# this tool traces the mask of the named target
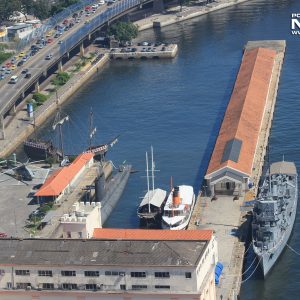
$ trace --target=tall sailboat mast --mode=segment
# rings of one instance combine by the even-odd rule
[[[153,148],[151,145],[151,163],[152,179],[152,190],[154,194],[154,170],[155,168],[153,156]]]
[[[148,158],[148,154],[146,151],[146,167],[147,183],[147,187],[148,203],[148,209],[149,213],[151,212],[150,207],[150,194],[149,190],[150,186],[149,179],[149,173]]]
[[[68,115],[63,118],[61,118],[61,115],[60,108],[58,108],[58,112],[57,112],[55,120],[53,125],[52,127],[54,131],[58,125],[59,129],[60,143],[60,147],[62,155],[62,159],[64,159],[64,154],[63,137],[62,126],[64,123],[64,122],[69,120],[69,116]]]
[[[90,111],[89,126],[89,149],[91,149],[92,145],[92,141],[93,137],[96,132],[96,127],[93,127],[93,112],[91,107]]]

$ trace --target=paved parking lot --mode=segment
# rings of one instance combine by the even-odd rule
[[[0,232],[5,232],[8,236],[29,237],[29,235],[24,229],[25,222],[31,212],[35,210],[38,206],[37,204],[33,204],[32,198],[27,195],[35,190],[32,189],[36,185],[43,183],[49,172],[49,169],[45,169],[35,166],[28,167],[33,171],[34,175],[34,179],[31,181],[19,181],[10,175],[2,173],[0,175]]]

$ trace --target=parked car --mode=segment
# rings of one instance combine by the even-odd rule
[[[0,80],[3,80],[5,78],[5,74],[0,74]]]
[[[148,42],[145,41],[140,44],[143,46],[148,46],[149,45]]]
[[[26,67],[25,69],[23,69],[21,73],[24,74],[25,74],[29,71],[28,70]]]
[[[47,41],[47,43],[52,43],[53,41],[52,37],[51,39],[50,37]]]
[[[24,62],[22,60],[18,62],[17,65],[18,66],[22,66]]]
[[[45,57],[46,60],[50,60],[53,56],[51,53],[49,54]]]
[[[63,42],[63,40],[59,40],[58,43],[58,44],[62,44]]]
[[[18,56],[21,57],[23,57],[25,54],[25,52],[20,52]]]
[[[5,71],[6,69],[5,65],[4,67],[3,65],[0,69],[0,71]]]
[[[24,56],[22,59],[23,62],[26,62],[28,58],[27,56]]]
[[[17,66],[14,64],[12,64],[10,68],[12,69],[10,70],[15,70]]]
[[[11,71],[8,67],[5,71],[5,74],[10,74],[11,72]]]
[[[31,78],[32,74],[31,76],[31,73],[26,73],[25,78]]]

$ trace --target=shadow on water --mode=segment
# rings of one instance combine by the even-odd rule
[[[223,95],[222,100],[218,109],[214,123],[210,132],[208,142],[205,148],[204,153],[201,160],[195,180],[193,185],[195,190],[196,195],[199,191],[204,183],[204,177],[209,164],[210,159],[219,133],[220,128],[224,118],[225,114],[233,89],[233,84],[235,81],[239,70],[240,64],[236,68],[232,68],[230,75],[230,79],[229,79]],[[201,186],[198,185],[202,182]],[[241,57],[242,59],[242,54]]]

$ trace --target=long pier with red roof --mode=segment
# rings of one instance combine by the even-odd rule
[[[250,41],[245,47],[243,57],[229,103],[227,107],[211,157],[205,177],[205,183],[199,196],[190,222],[189,229],[213,229],[217,238],[219,250],[219,261],[224,264],[224,270],[217,288],[217,299],[235,299],[239,293],[242,282],[251,274],[245,273],[243,279],[242,272],[245,247],[250,227],[250,217],[243,211],[244,201],[251,200],[256,196],[266,153],[276,100],[278,86],[286,45],[285,41]]]

